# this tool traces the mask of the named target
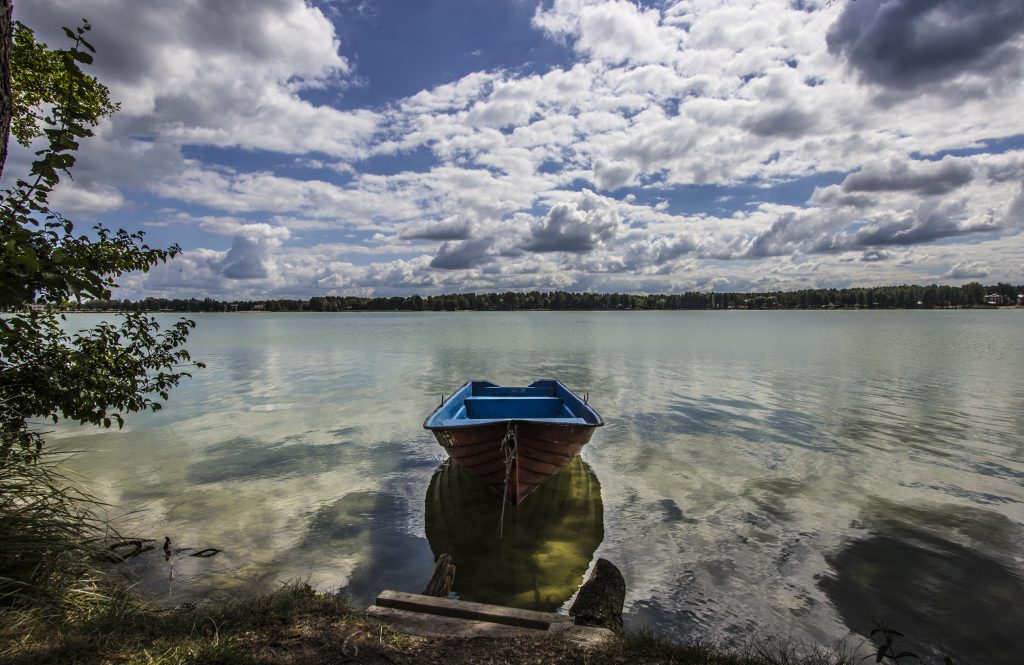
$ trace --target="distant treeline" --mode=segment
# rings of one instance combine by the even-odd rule
[[[176,312],[283,311],[341,312],[346,311],[426,311],[597,310],[776,309],[829,309],[956,308],[988,306],[986,296],[998,295],[1001,304],[1016,304],[1024,286],[1001,283],[993,286],[972,283],[957,287],[942,285],[919,286],[913,285],[839,289],[812,289],[763,293],[728,293],[694,292],[666,295],[640,295],[613,293],[594,293],[546,292],[462,293],[422,297],[418,295],[385,297],[319,296],[306,300],[288,299],[234,301],[227,302],[210,299],[180,299],[148,298],[136,301],[123,300],[91,301],[80,304],[75,309],[86,311],[172,311]]]

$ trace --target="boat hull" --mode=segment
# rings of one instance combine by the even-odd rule
[[[484,481],[496,492],[515,506],[532,493],[548,478],[556,474],[574,459],[591,439],[595,426],[585,425],[532,422],[528,420],[511,420],[475,425],[467,425],[432,430],[437,440],[451,458]]]

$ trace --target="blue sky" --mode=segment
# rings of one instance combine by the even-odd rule
[[[1024,6],[1017,0],[868,0],[825,2],[778,0],[626,2],[492,0],[400,1],[202,0],[37,0],[16,3],[15,14],[51,46],[64,43],[58,28],[89,17],[98,54],[93,70],[122,106],[83,147],[73,180],[54,193],[57,206],[84,227],[96,222],[146,232],[152,244],[180,243],[180,258],[147,274],[124,276],[119,296],[305,297],[328,294],[404,294],[517,289],[671,292],[690,290],[760,290],[909,283],[1024,282]],[[30,152],[21,149],[11,156],[6,176],[25,168]]]

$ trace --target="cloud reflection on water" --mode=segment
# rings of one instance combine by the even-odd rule
[[[905,634],[899,641],[899,648],[930,655],[940,662],[943,652],[953,656],[956,662],[981,662],[1009,665],[1020,662],[1024,641],[1019,628],[1024,624],[1024,578],[1015,570],[1014,561],[1024,555],[1024,529],[996,513],[950,505],[912,507],[876,500],[862,518],[867,530],[864,537],[853,539],[828,559],[830,569],[819,583],[851,629],[867,635],[878,621]]]
[[[346,584],[361,605],[386,585],[417,591],[434,565],[423,500],[444,453],[420,424],[439,399],[472,377],[519,385],[545,375],[560,378],[590,398],[607,422],[582,453],[600,481],[604,534],[595,552],[621,567],[627,582],[626,620],[689,637],[738,641],[753,631],[825,643],[864,632],[852,613],[867,611],[860,595],[841,605],[820,584],[827,573],[849,588],[848,571],[892,548],[859,543],[874,533],[907,544],[891,551],[922,562],[966,559],[960,546],[1020,577],[1024,559],[1009,535],[1021,542],[1024,421],[1020,378],[1024,373],[1019,321],[1013,312],[567,312],[200,316],[192,351],[211,366],[176,392],[163,412],[131,417],[126,430],[109,432],[63,427],[51,438],[90,451],[73,462],[103,498],[127,509],[146,508],[140,522],[147,536],[171,535],[179,545],[222,547],[224,555],[177,570],[172,592],[162,562],[141,573],[143,590],[168,603],[274,588],[283,580],[306,579],[326,591]],[[935,542],[885,523],[881,516],[895,513],[913,528],[944,515],[959,522],[926,529]],[[941,583],[951,594],[975,595],[976,578],[950,574]],[[901,592],[925,603],[931,592],[925,580],[917,578]],[[974,624],[986,623],[1002,609],[976,604]],[[292,404],[270,412],[253,408]],[[940,551],[937,560],[917,550]]]

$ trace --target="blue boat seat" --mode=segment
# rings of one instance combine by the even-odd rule
[[[440,421],[440,426],[448,428],[467,426],[472,427],[491,423],[506,422],[511,418],[476,419],[452,418]],[[523,418],[519,420],[535,423],[588,426],[592,424],[581,418],[572,418],[561,417],[557,418]]]
[[[484,397],[470,396],[465,398],[466,416],[471,419],[541,418],[559,418],[563,413],[563,399],[555,397],[502,397],[492,396]]]
[[[472,395],[484,397],[554,397],[554,390],[550,387],[511,387],[489,386],[474,386]]]

